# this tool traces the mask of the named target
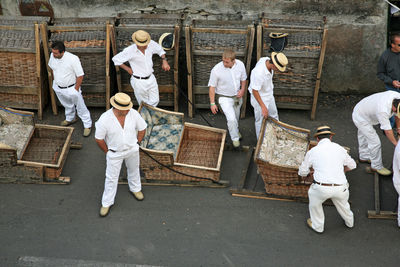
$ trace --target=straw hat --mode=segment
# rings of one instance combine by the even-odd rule
[[[165,50],[170,50],[174,48],[174,35],[171,33],[164,33],[160,36],[159,41],[159,43],[161,47]]]
[[[118,93],[111,97],[110,102],[113,107],[119,110],[129,110],[132,108],[133,104],[131,101],[131,100],[130,96],[124,93]]]
[[[151,38],[148,32],[142,30],[138,30],[132,34],[132,39],[137,46],[145,46],[149,44],[151,39]]]
[[[331,128],[330,127],[325,125],[326,126],[322,126],[318,127],[316,133],[315,132],[314,137],[316,137],[320,135],[326,134],[335,135],[335,133],[331,131]]]
[[[272,51],[271,56],[273,64],[277,67],[279,71],[284,72],[286,69],[287,63],[288,65],[288,60],[286,56],[282,53],[281,52],[277,53]]]
[[[271,32],[269,35],[270,38],[282,38],[288,36],[288,33],[283,33]]]

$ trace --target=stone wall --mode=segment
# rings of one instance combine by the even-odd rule
[[[161,1],[145,0],[48,0],[53,9],[55,17],[81,17],[114,16],[119,13],[134,12],[174,13],[185,12],[189,18],[216,18],[251,19],[256,20],[262,12],[268,13],[292,15],[323,16],[327,18],[328,35],[325,62],[321,79],[321,90],[325,92],[342,92],[346,93],[353,92],[368,93],[381,90],[384,86],[376,77],[376,64],[379,57],[386,47],[387,23],[387,4],[382,1],[370,0],[248,0],[204,0],[200,1],[188,0],[165,0]],[[3,15],[20,15],[18,4],[16,0],[1,0]],[[34,0],[19,0],[29,2]]]

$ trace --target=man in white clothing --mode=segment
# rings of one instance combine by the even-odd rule
[[[217,95],[218,102],[227,120],[227,124],[231,139],[234,147],[239,147],[241,135],[239,131],[239,126],[238,124],[242,102],[242,98],[245,92],[247,75],[245,67],[242,61],[235,59],[235,52],[232,50],[225,50],[222,56],[222,62],[215,65],[211,71],[210,78],[208,83],[209,89],[210,107],[213,114],[218,113],[218,108],[215,102],[215,96]]]
[[[86,137],[90,135],[91,131],[92,121],[90,115],[90,113],[85,104],[82,96],[81,85],[83,80],[84,74],[79,58],[71,53],[65,51],[64,43],[60,41],[56,41],[51,45],[52,51],[48,64],[51,69],[52,69],[54,78],[53,85],[53,89],[57,96],[60,102],[65,107],[65,115],[66,119],[60,124],[63,126],[67,126],[77,122],[76,113],[82,120],[84,127],[83,135]]]
[[[251,93],[251,104],[254,109],[255,123],[255,127],[257,138],[258,139],[263,118],[263,117],[267,118],[269,116],[277,120],[279,120],[278,114],[273,93],[274,86],[272,82],[274,71],[284,72],[288,63],[287,57],[282,53],[271,52],[271,58],[265,57],[260,58],[253,70],[252,70],[250,78],[249,92]]]
[[[124,161],[127,168],[127,176],[129,189],[137,200],[143,200],[144,196],[141,190],[141,186],[139,166],[139,145],[145,134],[147,124],[137,111],[132,108],[132,103],[129,95],[122,93],[118,93],[109,100],[113,108],[103,113],[95,125],[96,127],[95,138],[98,145],[106,155],[107,164],[104,191],[102,199],[102,206],[100,210],[100,216],[106,216],[114,202],[115,197],[117,190],[119,176],[122,163]]]
[[[381,143],[378,135],[373,127],[375,125],[380,124],[380,127],[384,132],[386,136],[393,145],[396,146],[398,141],[395,137],[390,123],[390,119],[399,108],[400,98],[400,93],[392,91],[385,91],[387,92],[376,93],[361,100],[354,108],[352,115],[353,122],[358,129],[359,157],[359,162],[371,162],[371,170],[375,171],[381,175],[390,175],[391,171],[384,167],[382,162]],[[398,134],[400,132],[400,119],[396,116],[395,120]]]
[[[356,168],[356,163],[349,155],[345,149],[339,145],[331,141],[334,134],[331,130],[329,126],[322,126],[317,128],[317,132],[314,136],[317,138],[318,144],[306,153],[305,157],[299,169],[298,174],[304,177],[310,173],[310,168],[315,169],[313,174],[314,180],[308,191],[310,219],[307,219],[307,224],[310,228],[318,233],[324,232],[324,215],[322,203],[328,199],[331,199],[337,210],[344,221],[346,226],[350,228],[354,227],[354,217],[348,202],[349,196],[349,186],[345,174],[345,172]]]
[[[399,142],[396,146],[393,159],[393,184],[399,196],[398,197],[398,209],[397,213],[398,219],[397,224],[398,222],[398,227],[400,227],[400,146]]]
[[[162,69],[169,72],[170,68],[165,55],[165,52],[161,46],[151,39],[150,35],[145,31],[139,30],[134,32],[132,36],[134,43],[126,48],[121,52],[114,56],[112,59],[115,65],[120,67],[126,71],[132,76],[130,81],[137,101],[139,105],[144,102],[152,106],[157,106],[159,102],[159,94],[158,85],[155,77],[153,74],[153,63],[152,58],[153,54],[158,54],[162,59]],[[128,61],[130,66],[123,64]]]

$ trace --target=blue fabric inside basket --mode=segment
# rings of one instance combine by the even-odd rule
[[[174,158],[176,157],[176,153],[178,148],[184,125],[183,124],[183,117],[181,116],[163,112],[158,110],[154,110],[143,105],[140,113],[148,125],[144,139],[142,141],[141,145],[146,148],[151,149],[162,151],[169,151],[174,153]]]

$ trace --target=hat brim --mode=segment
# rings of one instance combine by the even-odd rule
[[[276,54],[277,54],[276,52],[272,52],[271,57],[272,61],[275,66],[279,71],[284,72],[286,70],[286,66],[281,67],[279,64],[278,65],[275,59]]]
[[[141,42],[136,39],[136,33],[135,31],[132,35],[132,41],[138,46],[145,46],[149,44],[151,40],[150,35],[146,42]]]
[[[172,40],[172,44],[171,47],[164,47],[162,44],[163,40],[170,35],[172,35],[174,34],[172,33],[165,33],[161,35],[159,39],[159,45],[165,50],[172,50],[174,47],[175,45],[174,38],[175,40],[174,36],[173,36]]]
[[[319,137],[317,136],[327,134],[334,135],[335,135],[335,133],[330,131],[323,131],[321,132],[316,133],[315,132],[314,137]]]
[[[269,35],[270,38],[282,38],[288,36],[288,33],[279,33],[271,32]]]
[[[133,106],[132,100],[128,106],[122,106],[115,102],[115,96],[112,96],[110,100],[110,104],[115,108],[119,110],[130,110]]]

